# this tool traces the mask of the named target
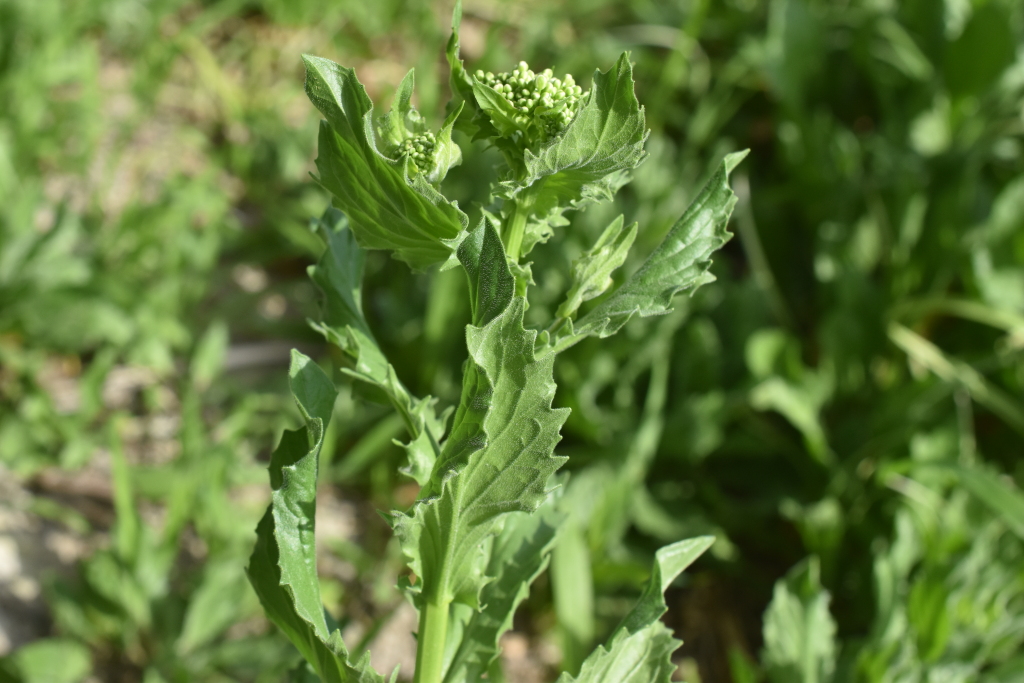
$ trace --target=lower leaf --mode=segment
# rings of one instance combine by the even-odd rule
[[[715,539],[705,536],[677,542],[658,551],[649,583],[637,604],[613,633],[606,644],[597,648],[584,662],[579,675],[574,677],[566,672],[558,679],[558,683],[669,683],[676,668],[671,659],[672,653],[682,644],[659,619],[667,610],[664,593],[678,575],[710,547]]]
[[[324,683],[382,683],[384,679],[369,665],[369,654],[353,664],[338,631],[330,632],[324,615],[316,569],[315,522],[317,467],[323,436],[337,396],[333,383],[314,362],[297,351],[293,351],[290,373],[291,388],[306,423],[303,429],[285,432],[271,459],[270,477],[273,490],[271,503],[257,528],[257,541],[247,570],[248,576],[268,616],[296,646]]]

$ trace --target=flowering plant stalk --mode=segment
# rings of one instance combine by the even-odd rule
[[[407,432],[405,473],[421,486],[418,501],[388,516],[414,577],[401,586],[419,612],[416,683],[460,683],[495,678],[501,638],[536,577],[545,569],[561,523],[555,474],[566,458],[554,454],[569,409],[552,407],[555,390],[552,368],[558,354],[585,338],[614,335],[631,317],[665,314],[674,295],[710,281],[710,256],[728,240],[727,223],[735,201],[727,177],[745,153],[729,155],[645,263],[612,292],[612,272],[622,265],[639,228],[618,217],[572,266],[571,286],[552,323],[540,331],[523,326],[531,275],[522,258],[568,222],[564,214],[610,199],[644,157],[645,115],[635,96],[628,53],[606,72],[595,72],[590,91],[548,70],[534,72],[523,62],[507,73],[468,72],[459,57],[459,6],[447,50],[454,101],[439,130],[433,131],[412,105],[413,71],[400,84],[390,112],[379,117],[353,70],[306,55],[306,92],[325,118],[319,130],[318,182],[333,196],[334,207],[318,222],[327,250],[310,275],[324,294],[323,316],[314,326],[352,362],[342,372],[380,392],[401,417]],[[307,662],[302,674],[328,682],[385,680],[364,657],[353,659],[321,603],[316,573],[314,531],[318,456],[338,390],[317,364],[295,351],[290,371],[291,387],[306,426],[285,433],[270,462],[272,501],[260,524],[248,574],[267,613],[298,648]],[[472,304],[461,397],[454,410],[438,412],[436,399],[411,395],[383,354],[362,312],[361,283],[365,249],[385,249],[414,268],[462,268]],[[669,657],[680,643],[658,619],[666,610],[663,592],[713,541],[707,536],[672,544],[657,553],[649,584],[638,603],[607,640],[585,660],[577,677],[564,674],[559,681],[669,681],[674,669]],[[498,148],[506,164],[492,185],[492,200],[477,225],[439,190],[442,179],[463,156],[451,133],[457,128]],[[580,317],[582,304],[603,296]]]

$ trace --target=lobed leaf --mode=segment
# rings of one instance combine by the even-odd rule
[[[613,633],[605,645],[599,647],[585,660],[578,676],[563,673],[557,683],[669,683],[676,668],[670,656],[682,643],[673,637],[670,629],[660,622],[660,618],[667,610],[664,593],[678,575],[712,545],[714,538],[705,536],[681,541],[663,548],[657,552],[650,580],[638,603]]]
[[[487,221],[478,230],[488,231],[472,240],[460,254],[471,279],[476,324],[466,328],[470,358],[465,369],[462,398],[449,436],[420,499],[408,513],[395,513],[391,519],[418,580],[416,601],[457,601],[478,607],[488,559],[488,540],[501,516],[514,511],[534,511],[546,497],[545,481],[565,460],[552,454],[569,410],[551,408],[555,388],[552,376],[552,358],[535,359],[533,349],[536,333],[523,327],[524,297],[511,297],[508,283],[511,277],[500,240]],[[508,302],[497,314],[496,302]]]
[[[554,505],[547,505],[534,514],[514,513],[507,516],[501,532],[495,537],[485,573],[489,580],[481,591],[479,611],[473,610],[462,627],[462,633],[444,681],[450,683],[481,680],[500,653],[499,641],[502,635],[511,628],[514,615],[520,603],[528,596],[530,586],[548,564],[562,515],[554,510]]]
[[[455,202],[448,202],[421,173],[411,177],[399,170],[398,162],[387,158],[377,149],[372,103],[352,70],[326,59],[305,55],[307,96],[326,118],[320,128],[317,163],[320,184],[331,193],[337,206],[349,216],[354,234],[363,248],[389,250],[416,270],[450,260],[466,232],[468,219]],[[400,109],[387,125],[388,134],[394,136],[406,110],[401,104],[411,86],[411,76],[407,78],[397,100]],[[449,142],[453,121],[446,121]]]
[[[604,301],[579,320],[574,329],[570,324],[553,344],[556,351],[567,348],[589,334],[604,338],[615,333],[635,314],[646,317],[668,313],[672,299],[679,291],[692,290],[715,279],[709,272],[711,255],[725,244],[732,235],[727,230],[728,221],[737,198],[728,185],[729,174],[746,155],[745,151],[727,155],[718,170],[705,185],[683,215],[670,230],[662,242],[633,275]]]
[[[303,429],[285,432],[271,459],[270,470],[272,491],[271,503],[257,528],[257,541],[246,572],[268,616],[295,645],[325,683],[382,683],[384,679],[370,667],[368,655],[353,664],[338,631],[329,632],[321,600],[316,569],[315,530],[316,487],[318,460],[324,433],[332,412],[336,393],[333,383],[314,362],[297,351],[293,351],[290,372],[291,388],[306,424]]]

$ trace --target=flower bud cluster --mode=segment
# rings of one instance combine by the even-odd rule
[[[397,151],[399,159],[409,158],[409,173],[414,175],[423,171],[429,171],[433,164],[433,157],[436,146],[436,136],[430,132],[426,132],[404,139]]]
[[[495,74],[478,70],[475,75],[477,80],[493,88],[504,96],[519,113],[515,118],[516,123],[526,128],[532,120],[538,122],[547,136],[552,137],[561,133],[574,117],[581,101],[588,95],[574,80],[572,74],[566,74],[564,79],[555,78],[550,68],[538,74],[531,70],[526,62],[521,61],[513,71]]]

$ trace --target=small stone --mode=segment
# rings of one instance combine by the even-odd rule
[[[0,582],[9,582],[17,578],[21,571],[21,563],[19,551],[16,543],[14,539],[9,537],[0,537]]]

